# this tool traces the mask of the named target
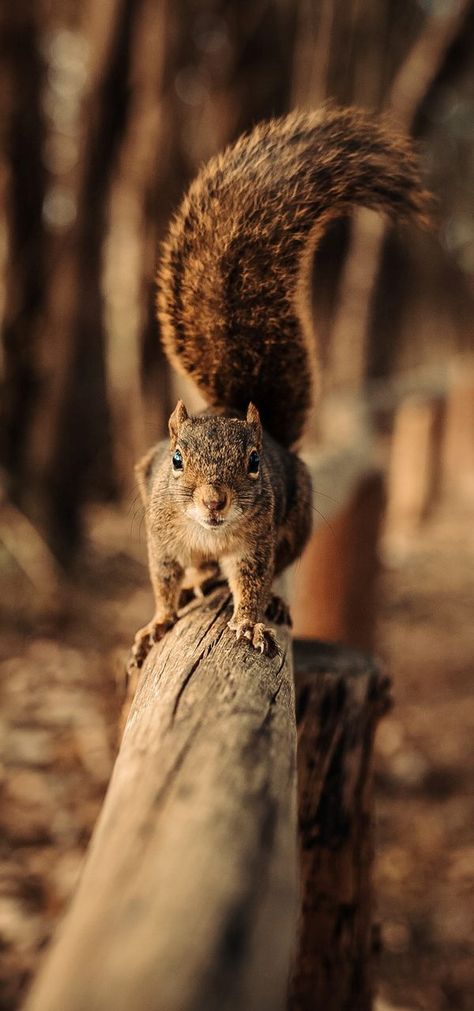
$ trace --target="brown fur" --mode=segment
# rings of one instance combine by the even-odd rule
[[[150,571],[155,598],[155,613],[151,622],[137,633],[134,650],[134,662],[140,666],[151,645],[175,620],[182,586],[197,585],[214,570],[216,561],[229,583],[234,598],[234,614],[230,627],[250,639],[255,647],[265,650],[272,649],[274,643],[262,620],[269,603],[273,578],[301,553],[310,533],[312,514],[310,477],[305,466],[294,453],[281,447],[262,432],[257,413],[251,404],[246,418],[208,415],[189,418],[181,401],[170,418],[170,441],[161,442],[146,455],[136,468],[139,486],[145,504]],[[261,462],[258,477],[248,474],[249,455],[255,448],[261,454]],[[172,470],[172,456],[178,446],[182,455],[184,468],[178,475]],[[205,527],[206,522],[216,522],[216,526]]]
[[[417,163],[407,141],[393,138],[365,112],[335,109],[314,113],[299,113],[261,125],[209,163],[197,177],[170,228],[159,276],[158,310],[166,353],[177,368],[191,376],[209,401],[212,410],[192,419],[180,401],[170,419],[170,440],[153,448],[136,468],[145,505],[151,578],[155,595],[155,616],[137,635],[132,660],[139,667],[152,643],[175,621],[180,590],[219,568],[228,580],[235,604],[230,627],[264,652],[275,644],[263,623],[274,577],[301,554],[312,527],[311,486],[307,469],[290,448],[301,435],[311,399],[313,368],[313,344],[308,291],[313,250],[328,222],[358,203],[389,212],[395,219],[410,216],[424,222],[429,199],[420,184]],[[248,471],[251,451],[261,454],[259,474]],[[183,467],[178,474],[172,465],[174,450],[181,451]]]
[[[261,124],[207,164],[193,183],[170,228],[159,273],[158,313],[165,351],[176,368],[192,377],[211,405],[245,409],[250,399],[258,406],[264,427],[284,446],[293,446],[301,435],[312,397],[314,347],[309,294],[311,266],[315,247],[329,221],[344,214],[358,203],[386,212],[398,221],[410,217],[425,223],[430,199],[421,186],[418,162],[407,139],[393,136],[366,111],[328,108],[315,112],[302,112]]]

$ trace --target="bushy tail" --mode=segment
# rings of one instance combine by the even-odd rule
[[[311,402],[314,340],[310,325],[309,292],[312,257],[318,240],[330,220],[344,214],[356,204],[382,210],[397,220],[412,218],[426,225],[430,199],[422,187],[418,162],[407,139],[394,137],[368,114],[356,109],[330,109],[293,115],[261,124],[211,161],[197,176],[171,225],[159,273],[158,311],[165,351],[174,365],[193,379],[211,405],[245,409],[251,399],[259,408],[264,426],[282,445],[291,446],[300,437]]]

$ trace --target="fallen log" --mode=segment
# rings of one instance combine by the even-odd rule
[[[147,659],[127,722],[117,761],[75,898],[27,1003],[29,1011],[232,1011],[276,1011],[285,1007],[289,965],[294,946],[297,884],[294,688],[289,632],[278,631],[282,652],[273,659],[261,656],[226,627],[231,613],[228,590],[220,589],[198,606],[191,607]]]
[[[26,1011],[277,1011],[288,1007],[288,980],[296,949],[298,893],[294,691],[292,651],[287,629],[276,630],[282,652],[272,660],[253,651],[226,628],[231,609],[228,591],[220,587],[202,602],[188,606],[178,624],[151,653],[142,672],[103,809],[96,828],[76,896],[27,1001]],[[291,1011],[364,1009],[370,1006],[370,765],[373,730],[381,707],[380,678],[359,653],[308,642],[296,646],[299,726],[300,834],[302,861],[302,907],[297,958],[289,997]]]

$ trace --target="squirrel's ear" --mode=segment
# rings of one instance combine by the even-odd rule
[[[260,442],[262,435],[262,427],[259,412],[256,406],[250,401],[247,411],[246,419],[247,423],[253,426],[255,430],[256,437],[256,441]]]
[[[183,401],[179,400],[176,407],[169,418],[169,434],[172,439],[177,439],[180,427],[188,418],[188,414]]]

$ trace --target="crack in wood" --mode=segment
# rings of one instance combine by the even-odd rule
[[[187,672],[177,693],[172,710],[172,722],[175,720],[182,697],[194,674],[200,665],[210,654],[217,645],[225,632],[224,627],[203,650]],[[215,622],[213,621],[209,627],[208,632]],[[204,635],[200,641],[202,642]]]

